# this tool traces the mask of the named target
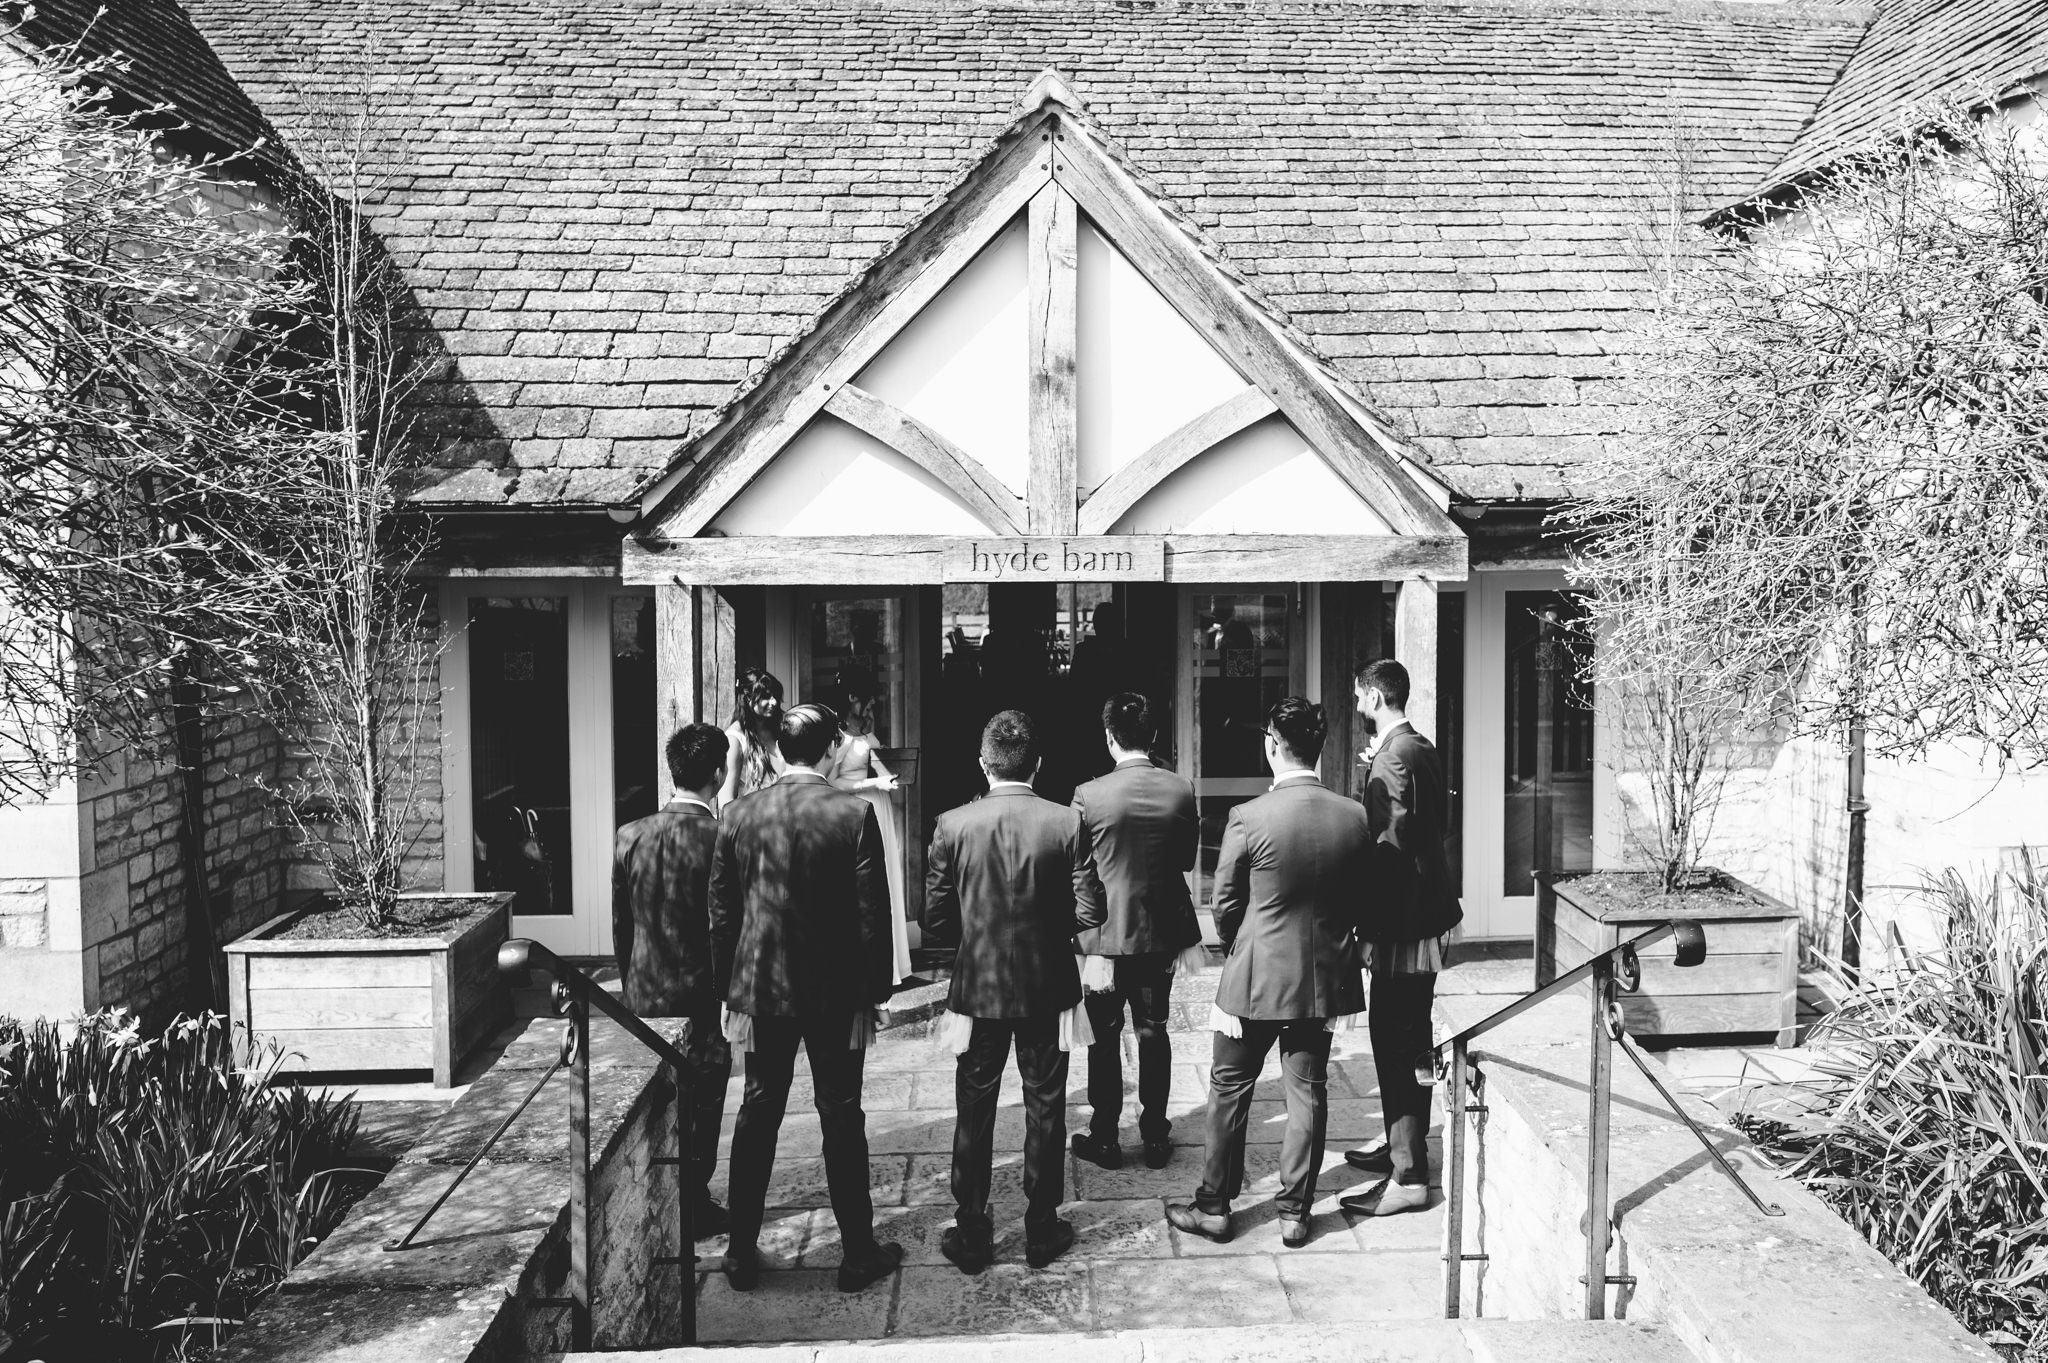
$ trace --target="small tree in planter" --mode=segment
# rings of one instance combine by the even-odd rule
[[[429,367],[424,330],[407,328],[407,287],[368,225],[380,189],[369,172],[377,130],[367,92],[344,105],[314,97],[309,131],[294,146],[305,169],[292,197],[302,229],[298,260],[311,276],[316,307],[292,340],[303,374],[293,394],[310,454],[287,516],[296,540],[295,581],[281,610],[282,634],[255,683],[262,707],[288,743],[298,769],[273,783],[284,817],[335,887],[327,905],[276,919],[232,947],[231,999],[257,1036],[282,1037],[313,1069],[432,1068],[445,1086],[462,1054],[496,1026],[506,1009],[493,958],[507,931],[509,895],[406,894],[408,853],[429,823],[419,797],[427,775],[423,720],[433,694],[438,653],[425,598],[411,576],[427,546],[425,531],[400,508],[425,458],[412,426],[410,400]]]
[[[1546,887],[1541,931],[1560,970],[1655,920],[1686,916],[1710,924],[1708,965],[1666,980],[1650,969],[1642,992],[1624,1002],[1632,1028],[1656,1034],[1767,1030],[1790,1042],[1797,998],[1798,922],[1796,912],[1703,862],[1718,813],[1738,764],[1751,693],[1708,590],[1714,547],[1711,509],[1672,494],[1662,443],[1699,432],[1671,430],[1672,423],[1700,421],[1703,413],[1673,404],[1671,388],[1688,380],[1684,306],[1701,275],[1721,268],[1719,242],[1687,229],[1686,145],[1678,142],[1677,179],[1665,187],[1641,243],[1653,291],[1630,384],[1636,408],[1648,414],[1645,429],[1600,451],[1583,470],[1586,490],[1559,518],[1576,533],[1572,580],[1584,592],[1585,628],[1594,636],[1581,677],[1601,695],[1611,765],[1616,772],[1628,854],[1642,870],[1599,873]],[[1689,992],[1660,998],[1659,984]]]

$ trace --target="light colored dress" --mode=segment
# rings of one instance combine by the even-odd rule
[[[912,972],[903,882],[903,835],[897,824],[901,813],[890,792],[872,789],[853,791],[873,807],[881,832],[891,903],[892,965],[894,983],[900,983]],[[843,790],[876,774],[873,769],[874,746],[870,735],[849,735],[842,746],[830,779]]]

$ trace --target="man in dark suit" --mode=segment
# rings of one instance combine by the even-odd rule
[[[711,874],[711,932],[727,1007],[752,1019],[752,1048],[746,1058],[746,1085],[730,1154],[728,1279],[734,1290],[751,1290],[759,1280],[758,1239],[775,1150],[799,1046],[807,1052],[820,1121],[828,1186],[843,1248],[838,1287],[853,1292],[891,1274],[902,1259],[901,1246],[874,1240],[867,1143],[861,1097],[865,1052],[859,1020],[892,994],[890,902],[879,824],[868,802],[834,788],[819,768],[829,769],[839,731],[838,717],[821,705],[797,705],[783,714],[778,744],[787,771],[773,783],[735,801],[721,819]]]
[[[1358,804],[1324,788],[1314,769],[1328,729],[1321,708],[1297,696],[1273,705],[1267,716],[1263,749],[1275,779],[1268,793],[1230,810],[1219,852],[1213,904],[1217,929],[1229,950],[1216,995],[1219,1028],[1214,1038],[1204,1177],[1192,1204],[1170,1204],[1166,1219],[1179,1230],[1221,1242],[1231,1237],[1231,1200],[1242,1188],[1246,1129],[1252,1097],[1268,1051],[1279,1044],[1288,1123],[1281,1154],[1278,1208],[1284,1245],[1297,1248],[1307,1242],[1327,1119],[1328,1018],[1356,1013],[1365,1005],[1352,937],[1359,886],[1366,874],[1371,844],[1364,811]]]
[[[718,823],[713,803],[725,774],[727,740],[718,726],[696,723],[675,732],[666,746],[666,758],[677,793],[661,811],[621,827],[615,837],[613,912],[614,945],[626,1005],[641,1016],[689,1018],[690,1023],[683,1046],[693,1111],[686,1152],[691,1162],[684,1192],[695,1198],[694,1227],[699,1238],[725,1233],[728,1213],[709,1194],[730,1071],[730,1051],[722,1033],[709,926],[709,880]]]
[[[983,732],[980,763],[989,785],[988,795],[939,817],[929,854],[925,930],[940,940],[959,941],[948,1009],[971,1022],[971,1040],[956,1065],[956,1117],[951,1188],[957,1207],[956,1224],[942,1235],[941,1253],[968,1273],[978,1273],[992,1258],[993,1227],[988,1207],[995,1118],[1000,1077],[1014,1039],[1026,1113],[1024,1168],[1027,1261],[1037,1268],[1072,1246],[1074,1229],[1056,1214],[1064,1196],[1067,1053],[1060,1046],[1060,1015],[1082,999],[1072,938],[1103,921],[1100,886],[1095,886],[1075,811],[1037,796],[1030,785],[1040,762],[1031,720],[1012,710],[991,717]]]
[[[1402,663],[1382,659],[1360,668],[1354,688],[1359,713],[1372,723],[1378,737],[1369,772],[1365,805],[1374,842],[1371,878],[1364,898],[1361,927],[1371,971],[1369,1026],[1386,1134],[1382,1143],[1345,1153],[1352,1167],[1390,1175],[1386,1184],[1342,1200],[1347,1210],[1383,1215],[1426,1208],[1429,1177],[1426,1147],[1431,1108],[1430,1091],[1415,1078],[1415,1061],[1432,1043],[1432,1014],[1436,973],[1447,963],[1448,935],[1463,916],[1444,850],[1448,800],[1440,758],[1432,742],[1415,731],[1405,716],[1411,681]]]
[[[1124,691],[1107,700],[1101,715],[1113,771],[1076,789],[1073,804],[1105,901],[1104,925],[1080,936],[1081,951],[1111,959],[1114,990],[1089,996],[1086,1004],[1095,1039],[1088,1053],[1088,1094],[1093,1110],[1090,1132],[1073,1135],[1075,1154],[1108,1170],[1121,1167],[1118,1125],[1123,1099],[1121,1032],[1128,1007],[1137,1041],[1139,1125],[1147,1166],[1160,1169],[1170,1160],[1170,1122],[1166,1115],[1172,1056],[1167,1024],[1177,954],[1201,939],[1186,877],[1197,856],[1198,828],[1193,787],[1187,779],[1156,766],[1148,755],[1156,729],[1145,697]]]

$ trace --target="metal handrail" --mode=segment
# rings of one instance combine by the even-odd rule
[[[396,1252],[411,1247],[415,1237],[557,1073],[567,1069],[571,1081],[569,1147],[571,1183],[569,1227],[570,1265],[564,1298],[527,1298],[528,1304],[565,1307],[571,1311],[572,1348],[586,1350],[591,1345],[589,1104],[590,1008],[594,1006],[673,1069],[677,1104],[677,1156],[653,1156],[652,1163],[677,1168],[680,1246],[677,1256],[654,1256],[654,1266],[677,1266],[681,1271],[682,1346],[696,1343],[694,1206],[686,1183],[691,1141],[690,1075],[686,1056],[586,974],[543,945],[527,939],[511,939],[500,947],[496,963],[501,975],[519,975],[536,966],[554,978],[551,995],[556,1012],[568,1021],[560,1056],[472,1156],[437,1199],[404,1235],[385,1242],[384,1250]]]
[[[1608,1274],[1606,1267],[1612,1232],[1608,1187],[1613,1044],[1617,1042],[1730,1180],[1766,1216],[1783,1216],[1782,1208],[1764,1201],[1753,1191],[1656,1075],[1625,1028],[1616,992],[1634,992],[1641,983],[1640,949],[1669,937],[1676,937],[1675,965],[1688,968],[1699,965],[1707,956],[1705,931],[1696,920],[1670,920],[1604,950],[1416,1057],[1418,1079],[1433,1086],[1440,1074],[1447,1078],[1445,1314],[1449,1319],[1459,1316],[1464,1263],[1488,1258],[1463,1252],[1466,1116],[1487,1111],[1485,1104],[1470,1101],[1476,1070],[1469,1053],[1472,1041],[1585,981],[1592,982],[1591,1057],[1588,1095],[1587,1239],[1584,1306],[1587,1319],[1604,1319],[1608,1286],[1634,1284],[1632,1276]]]

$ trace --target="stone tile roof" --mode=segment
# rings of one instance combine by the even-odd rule
[[[0,2],[0,31],[18,25],[21,38],[46,49],[77,43],[83,56],[119,58],[108,74],[109,91],[126,107],[139,110],[166,106],[199,138],[201,151],[216,155],[232,155],[250,150],[272,135],[261,115],[174,0],[27,0]]]
[[[2048,0],[1883,0],[1875,19],[1806,128],[1761,187],[1770,188],[1794,181],[1878,138],[1897,132],[1899,121],[1937,98],[1978,105],[2006,94],[2021,82],[2048,75]]]
[[[1580,453],[1628,419],[1612,399],[1615,336],[1639,279],[1627,245],[1643,176],[1663,159],[1674,119],[1703,133],[1702,200],[1735,198],[1781,161],[1866,28],[1867,9],[1771,4],[1440,3],[1021,0],[976,4],[937,0],[590,0],[572,10],[538,0],[364,0],[190,0],[194,21],[261,107],[289,134],[298,115],[292,81],[365,62],[390,134],[380,153],[391,188],[375,217],[452,357],[436,397],[442,476],[428,496],[450,504],[603,504],[626,498],[988,146],[1038,71],[1055,66],[1136,166],[1374,407],[1393,418],[1467,497],[1542,498],[1563,493]]]

